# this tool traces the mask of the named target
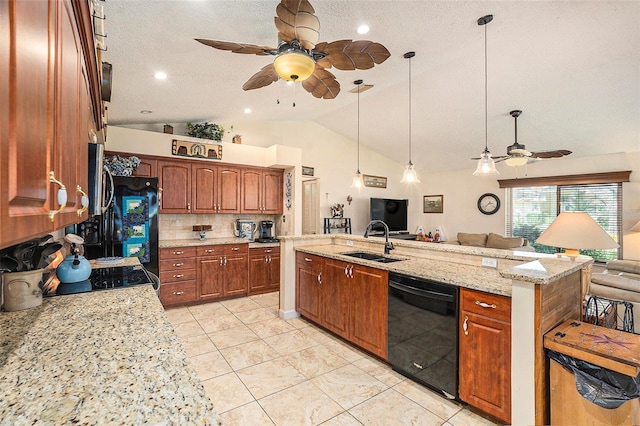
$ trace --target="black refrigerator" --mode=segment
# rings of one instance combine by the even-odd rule
[[[105,213],[91,217],[86,221],[66,228],[66,233],[76,233],[85,239],[85,257],[92,259],[103,257],[137,257],[147,270],[158,276],[158,178],[114,176],[112,189],[113,197],[112,201]],[[110,193],[105,196],[110,199]]]

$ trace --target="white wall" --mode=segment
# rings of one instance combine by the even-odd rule
[[[301,165],[313,167],[315,178],[319,178],[320,206],[321,216],[329,216],[331,203],[345,204],[345,216],[352,218],[353,234],[362,234],[369,218],[369,198],[409,198],[409,230],[413,232],[419,224],[427,231],[434,231],[437,226],[442,226],[449,240],[455,239],[457,232],[492,232],[503,234],[505,227],[505,190],[499,188],[498,179],[503,179],[632,170],[631,182],[623,184],[623,256],[628,259],[640,259],[640,233],[628,231],[640,218],[640,152],[612,154],[594,157],[573,157],[545,160],[528,166],[525,174],[525,168],[511,168],[502,163],[497,164],[501,175],[490,177],[477,177],[472,175],[476,163],[469,161],[468,169],[428,174],[428,162],[433,159],[414,159],[422,183],[411,187],[400,183],[404,167],[360,145],[360,169],[363,174],[387,177],[387,189],[364,188],[359,192],[349,186],[357,166],[357,143],[310,121],[244,123],[235,127],[234,132],[242,134],[243,145],[223,143],[223,162],[264,166],[292,166],[299,160]],[[107,149],[111,150],[167,156],[171,156],[169,140],[173,137],[188,140],[193,138],[114,127],[109,127]],[[294,206],[290,214],[294,220],[293,233],[300,233],[301,201],[301,180],[305,179],[297,168],[294,174]],[[486,192],[496,193],[503,204],[495,215],[483,215],[476,207],[478,198]],[[423,195],[444,195],[444,214],[423,213]],[[391,140],[388,149],[399,149]],[[350,206],[347,202],[347,195],[354,197]],[[163,125],[156,125],[159,133]],[[232,135],[226,135],[225,140],[230,139]]]

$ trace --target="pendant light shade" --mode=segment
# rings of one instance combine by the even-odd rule
[[[495,166],[495,162],[492,158],[490,151],[488,149],[488,141],[487,118],[488,114],[487,77],[487,45],[486,24],[492,21],[493,17],[492,15],[487,15],[478,19],[478,25],[484,26],[484,33],[485,47],[484,51],[485,79],[485,86],[484,84],[485,92],[485,148],[478,161],[476,170],[474,171],[473,175],[495,175],[499,174]]]
[[[359,152],[360,116],[360,86],[364,81],[360,79],[353,82],[357,85],[357,121],[357,170],[354,175],[351,187],[360,190],[364,185],[363,177],[360,171],[359,166]]]
[[[411,51],[404,54],[404,58],[409,60],[409,115],[409,161],[405,168],[402,179],[401,178],[401,183],[420,183],[417,173],[411,159],[411,117],[412,119],[411,112],[411,58],[415,57],[415,52]]]

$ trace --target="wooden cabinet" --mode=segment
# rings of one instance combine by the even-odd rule
[[[206,246],[199,246],[197,252],[197,276],[199,292],[197,297],[201,300],[207,300],[225,297],[246,295],[248,291],[248,243],[241,244]]]
[[[98,83],[95,72],[95,55],[83,49],[83,44],[93,45],[93,41],[82,40],[88,35],[77,27],[89,23],[91,18],[80,2],[65,0],[42,2],[25,2],[10,0],[0,3],[0,27],[6,30],[6,37],[0,37],[0,74],[4,77],[0,94],[0,228],[0,248],[45,233],[87,218],[87,212],[78,213],[82,199],[77,186],[86,191],[88,175],[86,156],[89,139],[87,127],[96,129],[101,120],[93,114],[94,105],[100,101],[93,97],[93,89]],[[58,210],[57,194],[60,187],[50,182],[51,173],[66,187],[67,201],[60,214],[52,220],[50,212]]]
[[[283,186],[283,174],[282,170],[270,169],[248,168],[242,168],[242,190],[241,213],[258,214],[282,214]]]
[[[297,282],[296,309],[304,316],[362,348],[384,359],[387,357],[387,323],[388,273],[378,269],[296,252],[296,276]]]
[[[160,195],[160,206],[159,208],[161,213],[191,213],[191,164],[187,162],[175,161],[166,161],[162,160],[157,163]]]
[[[279,290],[280,286],[280,247],[269,247],[267,248],[253,248],[249,249],[249,294],[256,294]]]
[[[196,277],[196,249],[193,247],[179,247],[177,248],[161,248],[159,253],[160,257],[159,267],[161,284],[160,291],[160,300],[164,306],[176,305],[191,302],[197,300]]]
[[[141,177],[158,177],[157,164],[157,160],[153,158],[143,156],[135,155],[139,158],[140,162],[136,170],[133,171],[132,176]]]
[[[296,253],[296,309],[300,314],[317,323],[320,323],[322,302],[322,274],[323,258],[318,256],[311,255],[303,253]]]
[[[459,396],[461,400],[509,424],[511,419],[511,298],[462,288],[460,293],[459,376]]]

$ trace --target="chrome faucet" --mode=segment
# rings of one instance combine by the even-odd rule
[[[384,229],[385,241],[384,250],[384,254],[389,254],[391,249],[392,251],[394,248],[393,243],[389,241],[389,229],[386,223],[381,220],[371,220],[367,226],[364,234],[364,238],[368,238],[368,235],[369,231],[374,224],[379,223],[383,225]]]

